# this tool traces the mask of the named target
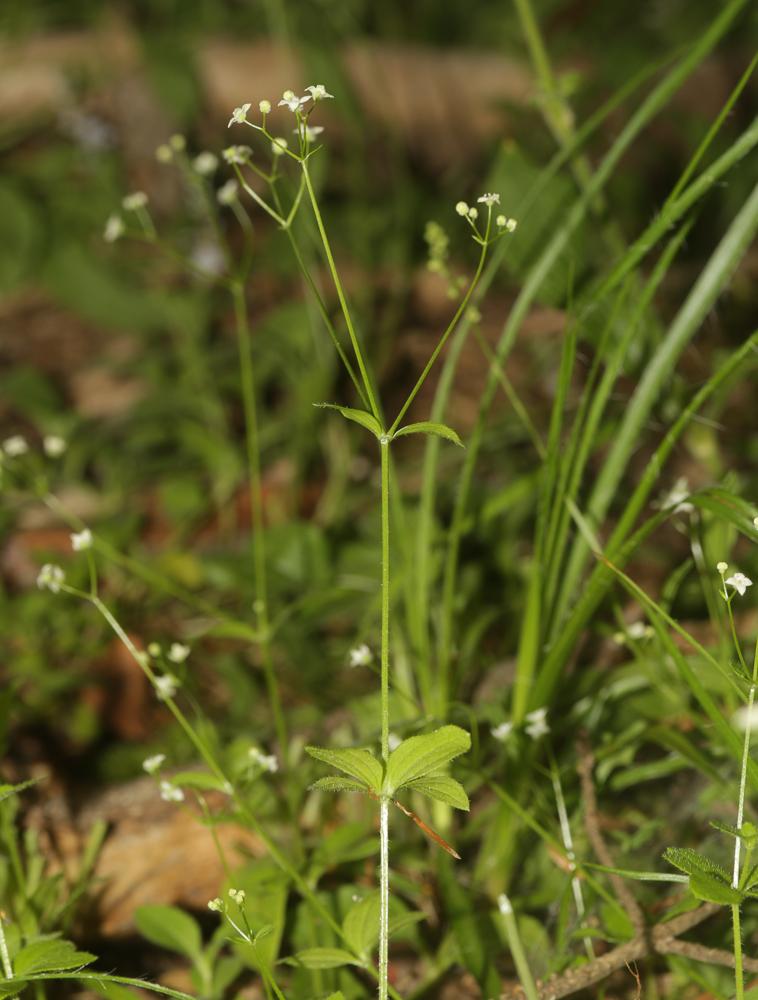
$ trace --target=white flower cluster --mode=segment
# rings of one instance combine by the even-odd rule
[[[475,206],[470,206],[465,200],[459,200],[455,206],[455,210],[458,215],[467,219],[474,228],[480,212]],[[500,235],[505,232],[513,233],[517,227],[517,221],[502,214],[498,214],[495,219],[495,223]],[[491,214],[493,208],[500,205],[500,197],[498,193],[489,192],[480,196],[477,200],[477,204],[483,204]]]
[[[38,589],[46,589],[53,593],[59,593],[65,581],[65,575],[64,571],[60,566],[53,564],[44,564],[40,570],[36,581]]]
[[[373,654],[370,648],[367,644],[363,643],[349,651],[349,664],[350,668],[365,667],[370,666],[373,660]]]
[[[717,565],[717,570],[723,581],[726,586],[731,586],[740,596],[744,596],[748,587],[752,586],[753,581],[741,572],[737,572],[725,579],[725,575],[728,569],[728,564],[721,560]]]
[[[273,755],[266,755],[258,747],[251,747],[247,753],[251,761],[270,773],[276,773],[279,768],[277,758]]]
[[[549,733],[550,729],[547,720],[547,708],[543,707],[528,713],[525,717],[526,724],[523,731],[532,739],[536,740]],[[510,736],[514,728],[514,723],[506,721],[491,729],[491,735],[498,741],[504,743]]]

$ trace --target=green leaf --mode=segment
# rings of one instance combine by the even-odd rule
[[[377,419],[370,413],[366,411],[356,409],[328,403],[313,404],[319,408],[327,408],[337,411],[344,417],[349,420],[357,423],[367,429],[379,439],[384,433]]]
[[[748,844],[754,845],[758,839],[758,828],[752,822],[746,822],[739,828],[733,825],[720,822],[721,821],[713,820],[709,824],[715,829],[733,837],[742,839]]]
[[[15,785],[7,784],[0,784],[0,802],[1,802],[12,796],[17,795],[21,792],[43,780],[44,780],[44,775],[36,778],[30,779]]]
[[[730,881],[730,876],[724,868],[710,859],[691,849],[670,847],[665,850],[663,856],[670,864],[689,875],[697,875],[702,874],[716,877],[728,885]]]
[[[38,973],[77,969],[90,964],[97,957],[89,953],[78,951],[73,943],[59,938],[47,938],[32,942],[19,951],[14,961],[14,972],[19,977],[26,977]]]
[[[433,422],[426,421],[410,424],[402,427],[395,432],[393,436],[396,437],[418,433],[423,434],[436,436],[444,439],[450,441],[460,447],[464,447],[459,435],[451,428],[444,424]]]
[[[743,893],[739,890],[724,882],[717,876],[702,872],[690,875],[690,889],[697,898],[704,901],[725,905],[740,904],[743,899]]]
[[[178,952],[194,961],[202,950],[202,940],[199,927],[193,918],[177,907],[162,905],[139,906],[135,914],[135,922],[141,934],[153,943],[172,951]]]
[[[0,980],[0,1000],[13,997],[17,995],[29,985],[28,980],[18,979],[12,980]]]
[[[447,725],[430,734],[411,737],[400,744],[390,756],[388,764],[387,779],[388,790],[390,794],[412,781],[432,774],[469,749],[471,744],[470,735],[458,726]]]
[[[435,800],[445,803],[455,808],[468,811],[470,806],[468,797],[463,787],[458,781],[446,775],[441,775],[430,774],[407,783],[407,787]]]
[[[306,750],[311,756],[328,764],[356,779],[368,788],[377,794],[381,794],[383,775],[383,769],[381,764],[370,751],[364,748],[355,748],[334,750],[312,746],[306,746]]]
[[[379,931],[380,898],[378,892],[373,892],[351,907],[343,922],[343,930],[346,940],[356,954],[366,959],[378,940]]]
[[[200,790],[214,790],[222,792],[226,791],[224,782],[220,779],[211,773],[206,771],[189,770],[171,774],[171,782],[179,786],[183,786]]]
[[[366,793],[366,786],[362,782],[347,778],[343,778],[338,776],[330,776],[316,780],[309,786],[311,790],[316,790],[332,792],[340,792],[342,791]]]
[[[284,960],[287,964],[304,967],[313,970],[333,969],[348,965],[361,965],[354,955],[343,949],[332,947],[314,947],[297,952],[293,957]]]
[[[344,1000],[344,995],[340,990],[329,995],[325,1000]]]

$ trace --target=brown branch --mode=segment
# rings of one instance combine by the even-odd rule
[[[679,940],[680,936],[723,909],[719,904],[705,903],[664,923],[651,927],[645,925],[644,914],[629,888],[620,876],[608,875],[618,898],[632,920],[637,932],[632,940],[614,948],[586,964],[537,983],[539,1000],[558,1000],[597,984],[615,972],[627,968],[630,972],[633,964],[654,955],[679,955],[690,959],[734,968],[734,955],[728,951]],[[594,784],[592,778],[593,757],[585,741],[579,745],[579,761],[578,766],[585,809],[585,822],[588,838],[600,862],[608,868],[615,867],[614,860],[602,836]],[[524,992],[520,986],[501,994],[500,1000],[523,1000]],[[758,960],[744,957],[743,964],[746,971],[758,973]]]
[[[592,771],[594,766],[594,756],[585,738],[581,738],[577,745],[579,756],[577,767],[580,778],[584,810],[586,831],[592,847],[600,863],[609,868],[615,867],[614,861],[602,835]],[[626,911],[638,936],[645,934],[646,922],[643,912],[625,880],[617,875],[609,875],[609,879],[619,901]]]

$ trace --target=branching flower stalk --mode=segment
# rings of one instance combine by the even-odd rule
[[[466,220],[481,251],[476,271],[452,318],[389,429],[385,429],[382,411],[347,301],[309,169],[309,160],[315,151],[310,145],[323,129],[309,125],[309,116],[318,102],[332,97],[322,85],[313,85],[302,98],[287,90],[279,103],[294,113],[299,152],[290,151],[287,141],[270,133],[266,118],[271,109],[269,101],[260,102],[261,125],[248,121],[249,103],[234,110],[229,124],[245,124],[262,134],[270,142],[275,164],[268,175],[253,164],[244,147],[231,147],[224,155],[234,165],[241,186],[285,231],[300,268],[306,277],[339,355],[366,409],[360,410],[324,403],[371,432],[379,442],[381,475],[381,619],[380,662],[381,772],[385,776],[380,784],[372,784],[376,776],[376,761],[369,755],[357,762],[337,752],[308,747],[313,756],[330,762],[350,775],[352,780],[328,779],[330,791],[357,786],[379,800],[380,848],[379,869],[380,892],[379,920],[379,1000],[388,998],[389,880],[389,805],[394,799],[391,773],[389,692],[390,688],[390,540],[391,470],[390,445],[395,437],[412,433],[433,434],[461,444],[455,432],[439,423],[401,424],[447,341],[466,312],[484,269],[488,249],[497,239],[516,228],[516,221],[500,214],[493,220],[493,209],[500,201],[498,194],[485,194],[478,199],[487,212],[483,230],[478,227],[479,208],[459,201],[455,211]],[[344,352],[314,282],[308,273],[290,226],[304,186],[307,193],[356,364],[357,376]],[[279,158],[296,160],[301,171],[293,209],[286,217],[276,185]],[[274,208],[248,186],[239,167],[249,166],[270,186]],[[445,762],[468,747],[457,734],[446,734],[451,742],[441,759]],[[458,786],[445,801],[460,808],[469,807],[465,792]],[[469,742],[468,735],[458,731]]]

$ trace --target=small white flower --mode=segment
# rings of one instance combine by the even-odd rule
[[[466,201],[461,200],[456,203],[455,208],[456,213],[463,217],[469,214],[469,207]]]
[[[685,502],[690,492],[688,482],[685,477],[680,477],[669,491],[661,496],[658,500],[656,505],[661,509],[674,508],[674,513],[691,513],[694,509],[693,505],[689,502]]]
[[[234,145],[226,148],[222,152],[222,156],[225,161],[230,164],[236,164],[241,165],[246,163],[250,157],[252,152],[251,147],[244,145]]]
[[[640,620],[629,624],[627,627],[627,633],[630,638],[634,640],[641,640],[649,636],[651,631],[650,626],[643,621]]]
[[[511,233],[515,231],[518,224],[516,219],[512,218],[508,218],[505,225],[506,230]]]
[[[513,729],[513,723],[511,722],[504,721],[497,726],[491,729],[491,735],[498,741],[504,743],[510,735]]]
[[[154,775],[159,771],[166,759],[165,754],[158,754],[147,758],[143,762],[142,767],[145,772],[150,775]]]
[[[92,547],[93,539],[92,532],[86,528],[80,532],[71,534],[70,538],[73,551],[84,551],[89,549]]]
[[[155,685],[157,696],[160,701],[164,701],[175,696],[179,688],[179,681],[173,674],[167,673],[155,678]]]
[[[287,106],[292,113],[299,111],[300,107],[311,99],[310,95],[299,97],[291,90],[287,90],[283,93],[282,100],[279,101],[278,106]]]
[[[478,219],[478,210],[474,207],[470,207],[467,214],[469,219],[474,220]]]
[[[125,225],[120,215],[114,213],[109,216],[106,221],[103,233],[103,240],[108,243],[112,243],[118,240],[125,232]]]
[[[722,576],[725,574],[728,568],[728,562],[721,561],[717,563],[716,569],[718,573]]]
[[[324,130],[324,126],[312,126],[306,125],[304,128],[304,136],[307,142],[310,143],[314,142],[317,138]],[[294,134],[299,135],[301,134],[300,130],[294,129]]]
[[[170,781],[162,780],[160,783],[160,796],[163,801],[170,802],[183,802],[185,797],[183,790],[179,787],[174,785]]]
[[[324,85],[320,84],[318,85],[310,85],[305,88],[308,92],[309,91],[314,103],[326,99],[333,99],[334,95],[327,92]]]
[[[263,769],[271,773],[276,773],[279,767],[277,759],[274,755],[265,755],[258,747],[251,747],[248,752],[249,758]]]
[[[752,581],[746,576],[740,572],[739,572],[726,579],[725,583],[730,586],[731,586],[743,597],[748,587],[752,586]]]
[[[505,894],[498,895],[498,907],[501,914],[506,915],[514,913],[509,898]]]
[[[238,197],[238,186],[237,181],[231,178],[217,191],[216,196],[219,204],[227,206],[232,204]]]
[[[213,173],[216,169],[218,165],[218,158],[211,152],[207,151],[203,151],[196,156],[193,161],[193,167],[196,172],[203,176],[207,176]]]
[[[135,191],[124,197],[122,201],[122,206],[125,211],[136,211],[146,206],[148,202],[147,194],[143,191]]]
[[[238,107],[234,108],[227,127],[230,127],[234,124],[241,124],[247,122],[247,114],[252,104],[248,102]]]
[[[29,447],[25,438],[20,435],[13,435],[4,441],[2,447],[5,454],[9,457],[18,457],[25,454],[29,451]]]
[[[241,889],[229,888],[228,893],[229,897],[239,906],[243,905],[245,901],[246,895],[245,891]]]
[[[755,518],[754,516],[753,523],[754,527],[758,528],[758,516],[756,516]]]
[[[373,654],[369,646],[364,643],[350,650],[349,655],[349,664],[350,668],[365,667],[369,666],[373,660]]]
[[[147,652],[150,657],[156,658],[160,656],[162,651],[159,643],[155,642],[151,642],[147,647]]]
[[[184,151],[186,147],[186,138],[181,134],[173,134],[169,139],[170,146],[173,151],[178,153]]]
[[[169,660],[176,664],[181,664],[186,660],[190,653],[190,647],[177,642],[171,644],[168,654]]]
[[[217,912],[222,912],[224,908],[223,900],[219,897],[216,897],[208,902],[207,906],[210,911]]]
[[[496,218],[495,222],[497,227],[502,229],[506,227],[507,221],[508,221],[506,216],[500,213]]]
[[[46,455],[51,458],[56,458],[61,456],[67,449],[67,443],[65,439],[58,435],[46,435],[43,439],[43,449]]]
[[[276,156],[282,155],[286,152],[288,145],[286,138],[280,137],[275,137],[271,145],[272,154]]]
[[[526,734],[535,740],[550,732],[546,719],[547,713],[547,709],[543,707],[525,715],[528,724],[525,728]]]
[[[272,108],[270,101],[264,99],[259,102],[259,110],[261,114],[266,115],[270,113]]]
[[[743,706],[736,711],[732,717],[732,723],[734,727],[743,732],[749,728],[752,731],[758,729],[758,704],[753,704],[751,713],[747,705]]]
[[[172,162],[173,158],[173,152],[170,146],[164,143],[158,146],[155,151],[155,156],[159,163],[166,164]]]
[[[44,564],[40,570],[36,581],[38,589],[46,589],[54,593],[59,593],[62,585],[65,580],[65,573],[61,567],[53,564]]]
[[[211,277],[223,274],[225,269],[225,257],[217,242],[213,239],[202,238],[193,246],[190,256],[191,262],[198,270]]]
[[[483,203],[489,208],[497,204],[498,206],[500,203],[500,195],[496,193],[485,193],[477,199],[478,203]]]
[[[401,737],[394,733],[388,733],[388,747],[390,751],[394,751],[401,745],[402,741]]]

